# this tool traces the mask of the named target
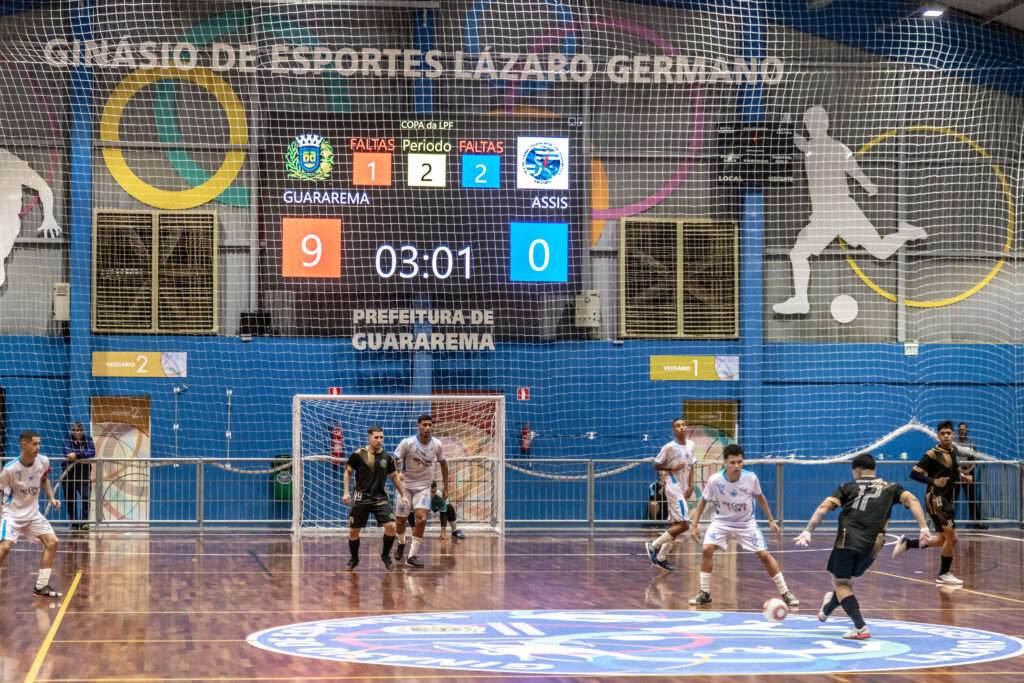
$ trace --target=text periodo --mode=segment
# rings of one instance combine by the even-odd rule
[[[363,47],[359,48],[277,44],[264,47],[253,44],[213,43],[202,49],[188,42],[122,41],[50,39],[43,48],[43,58],[53,67],[142,68],[175,68],[185,71],[197,68],[208,68],[215,72],[235,71],[250,73],[265,69],[276,75],[306,76],[332,72],[345,76],[360,76],[382,78],[439,78],[449,70],[456,79],[482,80],[556,82],[588,82],[598,73],[614,83],[779,83],[783,78],[784,64],[779,58],[726,60],[663,54],[610,55],[600,67],[589,54],[493,52],[486,49],[478,54],[456,51],[450,56],[438,50],[424,51],[408,49]]]

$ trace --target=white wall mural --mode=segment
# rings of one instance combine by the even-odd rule
[[[6,282],[6,272],[5,263],[21,230],[21,218],[23,185],[37,191],[44,214],[43,222],[37,230],[38,234],[51,239],[59,237],[62,232],[54,217],[53,208],[53,195],[49,186],[26,162],[4,149],[0,148],[0,286]]]
[[[908,242],[928,237],[924,229],[900,220],[895,232],[882,237],[851,195],[847,177],[853,178],[870,197],[879,190],[860,168],[854,155],[848,147],[828,135],[829,118],[822,106],[811,106],[804,114],[803,120],[809,136],[794,135],[795,146],[805,155],[805,167],[812,209],[809,221],[800,231],[790,253],[794,293],[789,299],[773,305],[773,311],[780,315],[803,315],[809,312],[808,289],[810,278],[810,258],[821,254],[832,241],[839,237],[851,246],[863,248],[877,259],[886,260]]]

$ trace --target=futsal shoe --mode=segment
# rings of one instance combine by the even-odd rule
[[[47,598],[61,598],[63,594],[56,591],[48,585],[41,587],[35,587],[33,593],[34,597]]]
[[[413,567],[418,568],[423,568],[425,565],[419,560],[417,556],[413,555],[406,558],[406,564]]]
[[[653,546],[651,542],[645,542],[644,546],[651,563],[657,566],[659,562],[657,558],[657,549]]]
[[[907,550],[908,548],[906,536],[901,535],[895,544],[892,552],[892,556],[894,559]]]
[[[385,566],[386,570],[391,570],[395,567],[388,554],[382,554],[381,559]]]
[[[460,530],[455,530],[457,531],[452,532],[452,537],[455,538],[463,539],[465,538],[465,534]]]
[[[799,599],[790,591],[788,589],[787,591],[780,593],[780,598],[785,602],[788,607],[798,607],[800,603]]]
[[[833,592],[827,592],[824,597],[821,608],[819,611],[818,616],[819,621],[826,622],[830,615],[826,611],[826,606],[832,601],[834,594]]]
[[[710,604],[712,601],[711,595],[707,591],[701,590],[693,597],[689,600],[689,604],[696,605]]]
[[[405,549],[405,543],[398,543],[395,551],[394,556],[395,560],[401,560],[403,556]]]
[[[937,577],[936,582],[942,584],[956,586],[962,586],[964,582],[960,579],[948,572]]]
[[[359,559],[354,557],[347,562],[345,569],[346,572],[350,572],[354,570],[359,564]]]
[[[855,627],[842,636],[844,639],[859,640],[869,639],[871,636],[867,624],[859,629]]]
[[[655,564],[662,569],[666,571],[675,571],[675,567],[671,565],[665,560],[656,560]]]

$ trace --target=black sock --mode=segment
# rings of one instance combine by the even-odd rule
[[[350,553],[352,558],[358,560],[359,555],[359,551],[360,539],[354,539],[356,540],[349,539],[348,543],[349,545]]]
[[[824,607],[825,616],[829,615],[841,604],[836,593],[834,591],[830,600]]]
[[[907,548],[919,548],[920,546],[919,539],[915,538],[913,539],[907,538],[905,540]]]
[[[846,613],[853,621],[855,627],[859,629],[865,627],[865,622],[860,612],[858,601],[854,595],[851,595],[841,601],[841,605]]]
[[[940,576],[944,574],[949,573],[953,557],[948,555],[948,557],[943,555],[941,558],[941,563]]]
[[[394,535],[385,535],[383,540],[382,557],[390,556],[391,550],[396,538]]]

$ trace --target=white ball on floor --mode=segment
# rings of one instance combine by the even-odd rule
[[[788,607],[784,601],[778,598],[771,598],[764,603],[763,608],[763,615],[769,622],[780,622],[788,615]]]

